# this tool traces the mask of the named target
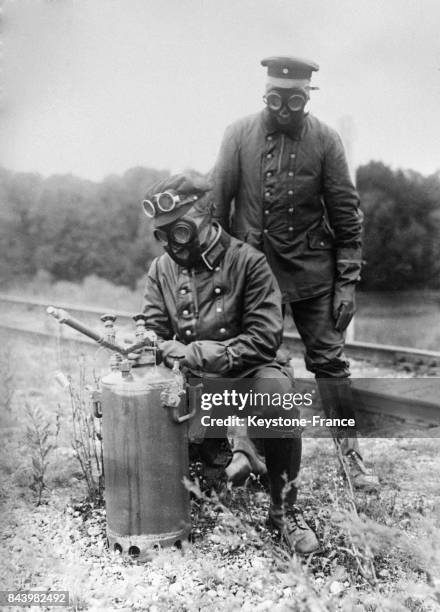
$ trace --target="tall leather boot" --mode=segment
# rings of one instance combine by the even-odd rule
[[[350,378],[322,377],[317,376],[316,380],[318,386],[324,412],[328,418],[336,418],[355,419],[354,401]],[[380,486],[378,478],[372,471],[366,467],[363,461],[359,446],[358,440],[355,433],[348,435],[339,435],[332,432],[335,438],[336,443],[341,452],[345,467],[344,474],[348,473],[351,482],[354,488],[369,491],[377,490]]]

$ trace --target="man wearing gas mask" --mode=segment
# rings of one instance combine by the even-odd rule
[[[361,238],[363,214],[360,210],[358,195],[350,177],[341,139],[335,131],[306,111],[310,96],[312,73],[320,68],[316,63],[291,57],[269,57],[260,62],[268,71],[263,110],[234,122],[226,130],[213,174],[216,209],[215,216],[227,232],[264,252],[281,289],[284,310],[289,303],[295,324],[305,346],[306,367],[315,374],[324,409],[331,417],[354,418],[353,401],[349,378],[349,364],[344,355],[345,331],[355,312],[355,287],[361,272]],[[376,476],[364,466],[357,439],[337,439],[354,486],[361,489],[376,489],[379,483]]]
[[[147,276],[143,308],[147,328],[156,332],[165,365],[172,368],[177,360],[191,376],[233,378],[252,377],[255,390],[270,391],[275,385],[278,392],[293,390],[291,380],[274,360],[282,335],[281,299],[277,285],[264,255],[250,246],[228,235],[212,217],[212,201],[211,186],[204,178],[187,175],[176,175],[152,186],[143,200],[144,211],[152,221],[155,238],[163,244],[166,252],[152,262]],[[314,552],[318,547],[316,536],[306,523],[296,503],[297,491],[295,480],[299,471],[301,456],[301,433],[285,436],[280,431],[280,437],[260,440],[264,452],[271,495],[269,522],[279,531],[291,550],[304,554]],[[227,469],[228,477],[245,479],[251,472],[260,472],[266,467],[248,436],[235,438],[231,463]],[[285,489],[286,478],[290,483],[287,493]]]

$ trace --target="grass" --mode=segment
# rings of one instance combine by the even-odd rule
[[[89,276],[81,283],[76,283],[65,281],[52,282],[50,275],[46,272],[40,271],[32,280],[12,282],[5,288],[9,294],[25,298],[45,299],[49,302],[63,302],[82,305],[87,304],[92,304],[96,307],[110,308],[116,311],[118,310],[136,313],[141,309],[143,280],[139,281],[138,287],[134,292],[123,286],[117,286],[105,279],[94,276]]]
[[[105,508],[87,500],[87,486],[71,445],[72,427],[69,393],[56,384],[54,375],[60,368],[77,376],[80,367],[76,356],[55,347],[15,340],[12,348],[17,366],[14,379],[16,386],[11,407],[0,414],[2,454],[0,468],[0,538],[3,550],[0,572],[1,588],[60,589],[70,591],[73,610],[240,610],[353,611],[412,610],[423,611],[440,609],[440,537],[438,473],[439,467],[439,439],[366,440],[362,443],[368,459],[372,461],[384,484],[380,493],[357,495],[357,516],[352,512],[349,494],[340,475],[331,440],[305,439],[299,502],[322,543],[322,552],[304,560],[291,557],[265,526],[269,495],[259,481],[250,481],[246,487],[229,490],[219,474],[204,478],[201,464],[193,464],[192,473],[201,477],[200,487],[195,486],[192,504],[194,542],[179,551],[170,549],[153,553],[146,564],[127,559],[105,548]],[[24,409],[26,400],[37,406],[47,427],[59,428],[56,447],[47,457],[41,505],[36,506],[31,459],[25,438],[27,419]],[[372,584],[360,573],[352,545],[363,555],[372,554],[378,582]],[[86,359],[86,382],[94,381],[92,367],[94,350]]]

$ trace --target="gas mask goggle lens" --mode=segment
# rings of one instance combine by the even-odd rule
[[[153,234],[156,240],[164,245],[168,243],[168,236],[167,232],[161,229],[157,229],[155,230],[154,230]]]
[[[171,241],[177,244],[182,245],[186,245],[193,241],[197,235],[197,230],[196,226],[194,222],[190,220],[182,220],[176,222],[173,226],[170,235]]]
[[[168,229],[158,229],[154,230],[154,235],[157,240],[164,244],[172,243],[178,247],[189,245],[194,242],[198,235],[196,224],[190,219],[182,219],[176,221],[166,228]]]
[[[192,219],[186,218],[180,218],[167,226],[153,230],[155,238],[163,244],[164,249],[177,264],[187,267],[193,267],[201,258],[202,254],[199,239],[199,232],[202,226],[198,228],[196,224]]]
[[[308,100],[308,95],[306,91],[301,89],[299,89],[293,93],[289,92],[289,95],[282,95],[275,91],[271,91],[262,97],[269,110],[276,112],[280,111],[284,104],[292,112],[297,112],[303,110]]]

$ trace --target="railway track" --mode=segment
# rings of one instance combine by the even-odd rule
[[[46,308],[49,304],[64,309],[87,324],[97,327],[99,323],[99,317],[104,313],[104,309],[82,305],[54,302],[37,299],[26,299],[10,295],[0,294],[0,327],[27,331],[32,334],[31,328],[41,335],[53,335],[54,324],[47,326]],[[346,352],[348,357],[381,365],[395,365],[405,361],[417,365],[440,366],[440,352],[405,347],[353,341],[346,343]],[[293,352],[302,352],[303,348],[301,340],[298,334],[287,331],[284,336],[284,342],[287,349]],[[111,311],[118,318],[118,324],[124,328],[131,329],[133,325],[132,318],[133,313],[125,311]]]
[[[440,435],[440,379],[435,376],[419,378],[410,377],[400,378],[395,376],[394,378],[353,378],[353,385],[358,400],[364,410],[434,427],[439,430],[435,435]],[[37,337],[42,341],[59,336],[64,342],[91,345],[92,341],[60,325],[46,314],[47,301],[38,299],[29,299],[8,295],[0,294],[0,331],[13,336],[20,335]],[[359,342],[348,342],[345,347],[348,357],[381,366],[393,366],[407,364],[409,368],[422,366],[435,367],[440,366],[440,352],[428,351],[398,346],[393,346]],[[100,324],[99,317],[105,312],[100,308],[64,303],[51,303],[51,305],[64,309],[87,325],[97,329]],[[111,311],[116,315],[120,337],[133,335],[134,328],[131,312]],[[287,331],[284,336],[284,346],[293,354],[302,354],[303,346],[298,335]],[[305,386],[314,387],[314,379],[300,380]]]

